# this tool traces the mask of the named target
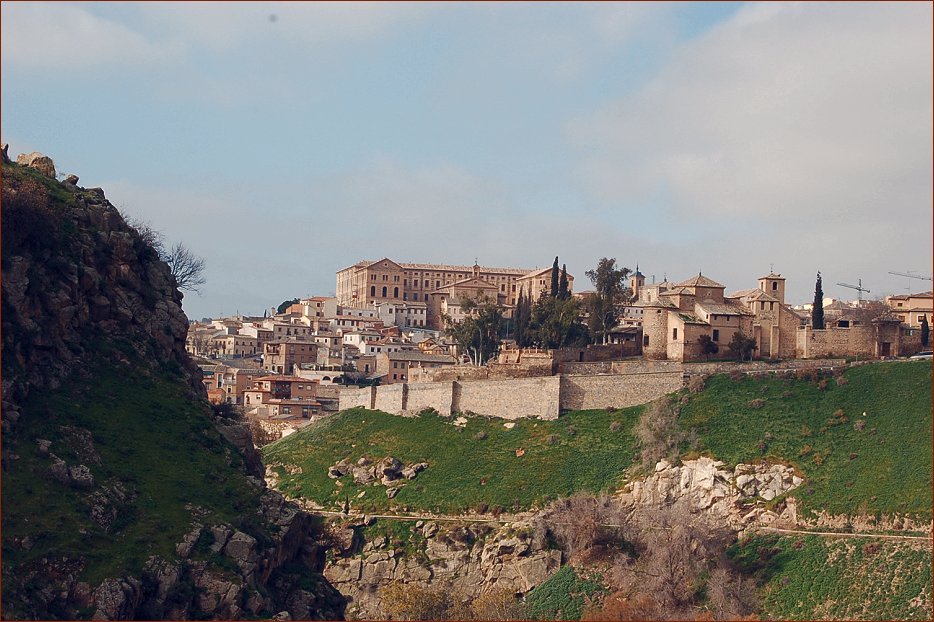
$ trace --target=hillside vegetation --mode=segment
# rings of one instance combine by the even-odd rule
[[[331,509],[339,509],[348,498],[353,508],[367,512],[392,508],[452,513],[482,508],[516,511],[582,490],[594,492],[617,486],[626,468],[632,463],[635,449],[631,431],[640,411],[637,407],[618,411],[580,411],[568,413],[556,421],[518,420],[510,430],[500,418],[468,417],[465,427],[452,426],[452,419],[429,413],[411,419],[376,411],[351,408],[264,448],[264,460],[280,477],[279,489],[293,497],[301,497]],[[328,477],[328,467],[345,458],[353,463],[364,456],[374,461],[390,455],[406,463],[427,462],[430,466],[402,488],[395,498],[389,501],[382,487],[356,485],[351,474],[335,480]]]
[[[465,427],[452,426],[452,419],[429,414],[410,419],[358,408],[340,413],[264,448],[266,462],[278,473],[282,491],[335,510],[348,499],[353,508],[368,511],[406,508],[410,510],[460,512],[485,504],[516,511],[579,491],[615,490],[633,474],[639,452],[632,431],[644,408],[566,412],[556,421],[519,420],[511,430],[499,419],[469,416]],[[833,514],[902,513],[930,519],[932,504],[932,469],[931,366],[923,361],[856,366],[837,378],[713,377],[701,393],[683,392],[679,427],[698,432],[694,449],[731,464],[768,459],[792,464],[805,476],[805,485],[798,497],[803,511],[825,509]],[[390,454],[406,463],[424,461],[430,466],[389,501],[381,487],[355,485],[350,474],[336,481],[327,476],[328,467],[343,459],[355,462],[362,457],[378,460]]]

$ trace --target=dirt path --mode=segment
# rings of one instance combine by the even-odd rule
[[[776,528],[772,527],[760,527],[758,531],[783,534],[814,535],[829,537],[860,538],[870,538],[900,540],[917,541],[921,541],[931,545],[932,543],[932,536],[914,536],[887,534],[867,533],[858,533],[824,532]]]

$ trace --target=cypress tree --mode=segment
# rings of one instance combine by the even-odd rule
[[[568,277],[567,278],[566,264],[563,264],[560,276],[560,279],[558,291],[558,298],[564,300],[562,299],[567,299],[570,297]]]
[[[559,288],[559,275],[558,260],[558,256],[556,256],[553,265],[551,275],[551,286],[550,295],[553,297],[557,297]]]
[[[524,300],[524,288],[520,288],[519,296],[518,297],[514,314],[515,320],[515,334],[517,346],[521,348],[523,344],[525,331],[524,310],[525,301]]]
[[[818,270],[816,282],[814,298],[811,315],[813,329],[824,329],[824,319],[823,300],[822,281],[820,272]]]
[[[924,348],[928,347],[930,337],[930,333],[928,321],[926,316],[923,316],[921,322],[921,344]]]

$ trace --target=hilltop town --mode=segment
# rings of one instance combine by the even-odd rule
[[[932,292],[887,297],[882,301],[845,301],[823,298],[823,327],[813,326],[811,304],[793,305],[785,297],[786,278],[771,272],[729,294],[725,285],[701,273],[677,282],[647,282],[641,271],[616,268],[611,274],[618,284],[604,328],[591,316],[606,313],[598,291],[574,291],[575,277],[557,265],[544,269],[405,263],[384,258],[374,261],[360,261],[336,272],[336,295],[300,297],[268,310],[263,317],[227,317],[191,322],[185,346],[199,360],[210,401],[240,407],[251,416],[258,441],[274,439],[328,413],[356,405],[376,407],[377,386],[405,385],[405,392],[382,406],[391,411],[410,411],[409,386],[441,382],[599,375],[622,370],[632,374],[663,370],[680,374],[674,384],[663,383],[630,399],[615,392],[606,403],[585,394],[582,399],[593,408],[652,398],[674,388],[700,364],[819,366],[829,359],[883,359],[913,355],[928,347],[927,319],[932,311]],[[456,328],[479,318],[484,308],[495,317],[495,343],[484,346],[489,358],[478,362]],[[563,299],[576,317],[553,337],[534,332],[535,324],[552,321],[531,314],[568,313],[548,307],[547,303]],[[452,412],[449,397],[424,405]],[[555,417],[565,402],[554,398]],[[496,388],[516,392],[518,386]]]

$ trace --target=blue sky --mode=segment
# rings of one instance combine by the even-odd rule
[[[206,257],[208,282],[201,295],[188,294],[183,305],[190,317],[257,312],[292,297],[333,293],[335,271],[363,257],[432,262],[538,267],[559,255],[585,289],[583,273],[604,255],[654,276],[681,280],[702,271],[732,291],[749,287],[773,265],[787,280],[792,303],[811,299],[816,270],[822,270],[826,295],[850,298],[851,292],[833,284],[861,279],[873,294],[901,293],[909,283],[886,272],[910,270],[932,275],[932,12],[930,3],[570,3],[339,3],[2,3],[2,135],[12,154],[37,150],[53,157],[60,172],[79,174],[82,186],[102,186],[114,204]]]

